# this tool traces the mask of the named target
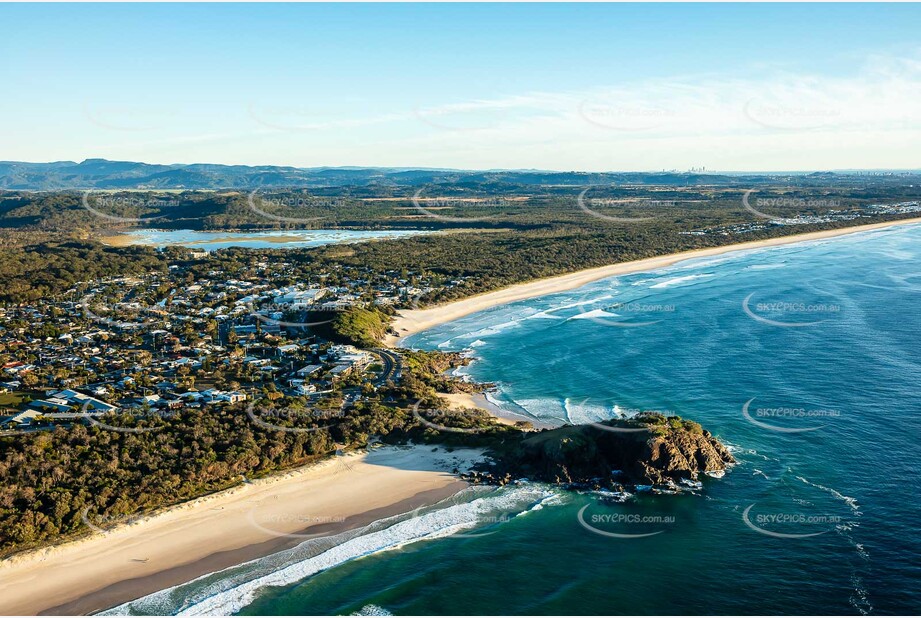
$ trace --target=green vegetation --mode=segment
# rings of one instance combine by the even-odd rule
[[[378,345],[389,329],[390,315],[375,307],[351,307],[337,314],[332,324],[332,328],[335,338],[340,341],[360,347],[374,347]]]
[[[0,265],[0,302],[21,303],[63,293],[77,282],[111,276],[146,274],[152,271],[165,271],[170,253],[160,253],[149,247],[110,248],[95,242],[68,241],[64,242],[48,242],[22,247],[6,247]]]
[[[145,430],[139,433],[116,432],[99,427],[81,425],[0,438],[0,555],[37,546],[62,537],[90,531],[80,516],[86,510],[88,520],[101,527],[240,483],[241,476],[256,477],[289,467],[307,464],[334,453],[338,445],[348,448],[365,445],[370,435],[386,435],[412,418],[406,412],[372,402],[362,402],[340,418],[336,409],[324,417],[306,413],[306,408],[290,401],[258,402],[253,413],[258,419],[274,425],[316,429],[304,432],[287,432],[253,422],[244,407],[185,410],[171,417],[138,420],[126,415],[102,419],[108,425]]]
[[[814,175],[778,178],[766,177],[734,178],[687,175],[623,175],[626,185],[595,185],[583,203],[601,218],[583,211],[576,201],[582,187],[602,181],[598,174],[511,175],[515,182],[498,181],[501,176],[473,177],[423,186],[425,193],[449,201],[439,212],[461,220],[441,220],[419,213],[405,188],[364,186],[260,191],[263,211],[313,221],[322,228],[425,229],[442,233],[403,239],[310,249],[220,250],[201,267],[232,273],[263,258],[298,263],[305,277],[322,274],[329,285],[348,272],[394,273],[411,284],[422,279],[431,290],[417,300],[422,304],[445,302],[529,280],[615,263],[694,249],[912,216],[895,214],[788,226],[759,225],[745,231],[691,235],[683,232],[765,223],[741,205],[745,188],[760,187],[753,199],[774,199],[765,209],[776,217],[821,216],[876,204],[919,199],[917,177]],[[96,215],[83,208],[79,192],[41,193],[0,191],[0,247],[12,247],[0,270],[0,303],[33,300],[80,279],[165,268],[168,261],[187,259],[179,248],[159,253],[147,247],[107,248],[85,239],[132,226]],[[158,229],[295,229],[312,224],[284,223],[260,215],[250,208],[246,191],[110,192],[111,214],[122,217],[155,216]],[[341,325],[347,336],[367,343],[380,337],[375,317],[364,315]],[[627,224],[603,219],[610,216],[648,219]]]
[[[444,370],[467,361],[458,355],[435,352],[406,352],[403,379],[344,409],[341,398],[333,397],[311,403],[269,389],[256,402],[206,409],[185,409],[172,415],[144,418],[123,414],[104,417],[105,424],[135,431],[114,431],[92,424],[0,437],[0,556],[87,533],[93,528],[107,528],[156,510],[257,477],[320,460],[340,449],[362,448],[374,435],[389,443],[409,442],[490,448],[498,462],[483,479],[503,483],[520,476],[564,482],[600,477],[614,469],[626,470],[632,478],[665,480],[676,474],[692,474],[698,469],[714,469],[732,460],[730,455],[696,423],[658,414],[644,414],[631,421],[608,421],[610,426],[649,427],[649,432],[621,434],[584,426],[532,432],[498,423],[481,410],[447,410],[438,393],[455,389],[445,382]],[[657,454],[665,448],[674,450],[686,464],[678,470]],[[663,447],[650,450],[651,438],[664,440]]]
[[[0,407],[18,408],[21,404],[32,399],[28,393],[16,391],[18,392],[14,392],[0,393]],[[0,411],[0,415],[2,415],[2,411]]]
[[[434,396],[438,393],[466,393],[483,392],[489,388],[491,384],[467,382],[445,375],[449,370],[469,364],[472,360],[457,352],[447,352],[418,350],[414,351],[406,350],[401,351],[403,362],[403,384],[410,390],[430,396]]]
[[[686,420],[674,415],[670,416],[666,416],[658,412],[645,412],[634,417],[630,422],[641,423],[648,426],[653,434],[658,435],[665,435],[672,431],[685,431],[694,434],[703,434],[703,430],[700,424],[692,421]]]
[[[366,396],[345,409],[340,395],[312,401],[298,397],[287,397],[273,388],[262,392],[256,401],[226,407],[186,408],[172,415],[143,417],[124,414],[104,416],[102,423],[139,432],[113,431],[97,425],[80,425],[0,437],[0,556],[89,532],[84,518],[100,528],[242,482],[242,477],[251,478],[314,462],[333,454],[338,448],[353,449],[365,446],[373,435],[391,443],[414,442],[456,445],[485,445],[517,433],[514,429],[496,423],[486,412],[476,411],[438,413],[438,423],[449,428],[483,428],[481,436],[442,431],[418,420],[413,413],[414,402],[441,407],[432,384],[442,385],[442,372],[458,359],[436,353],[410,353],[409,380],[375,391],[365,388]],[[20,395],[3,394],[11,400]]]

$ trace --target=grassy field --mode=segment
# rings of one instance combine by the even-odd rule
[[[0,406],[9,407],[17,407],[32,399],[32,397],[30,393],[19,391],[0,393]]]

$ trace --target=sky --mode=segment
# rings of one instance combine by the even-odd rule
[[[704,168],[711,171],[781,171],[843,169],[918,169],[921,162],[921,6],[909,4],[334,4],[130,4],[58,5],[0,4],[0,78],[5,94],[0,99],[0,160],[47,161],[102,158],[160,163],[216,163],[254,165],[411,167],[623,171]]]

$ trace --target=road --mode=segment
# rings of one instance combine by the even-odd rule
[[[368,350],[382,361],[383,370],[380,376],[374,382],[375,386],[383,386],[388,380],[395,382],[400,379],[402,371],[402,360],[398,354],[390,350],[379,348]]]

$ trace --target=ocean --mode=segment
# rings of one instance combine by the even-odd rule
[[[639,492],[621,504],[601,496],[527,482],[499,489],[475,487],[442,504],[327,539],[312,539],[296,548],[145,597],[109,613],[237,613],[245,615],[360,614],[906,614],[921,613],[921,539],[918,534],[921,445],[921,226],[914,225],[686,261],[665,269],[602,280],[574,290],[497,307],[411,337],[407,347],[469,351],[475,361],[461,373],[498,385],[489,399],[508,413],[546,425],[589,422],[653,409],[697,421],[731,447],[738,462],[728,473],[671,496]]]

